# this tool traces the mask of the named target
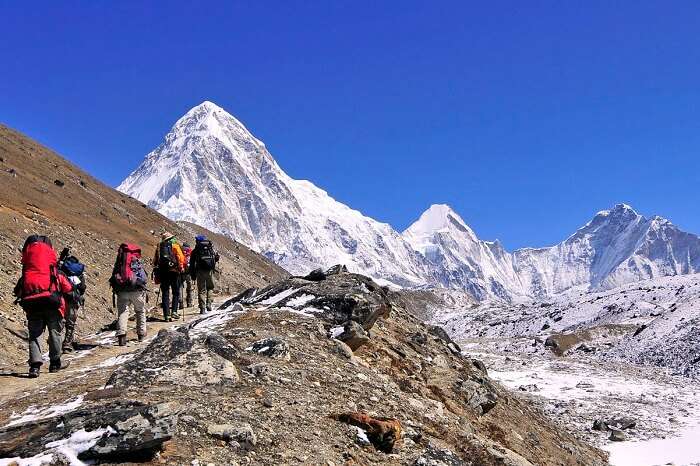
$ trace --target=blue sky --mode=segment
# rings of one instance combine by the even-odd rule
[[[696,2],[597,1],[575,2],[434,2],[405,0],[398,2],[327,1],[203,2],[0,2],[0,120],[44,143],[109,184],[116,185],[154,148],[177,118],[203,100],[212,100],[241,119],[268,147],[283,168],[293,177],[310,179],[339,200],[402,230],[432,203],[450,203],[483,239],[501,239],[507,248],[548,245],[564,239],[599,210],[626,201],[644,215],[663,214],[688,231],[700,233],[700,5]]]

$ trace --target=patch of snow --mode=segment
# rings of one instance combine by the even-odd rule
[[[344,331],[344,327],[342,326],[337,326],[332,328],[331,327],[330,332],[331,338],[336,338],[341,335]]]
[[[109,331],[111,332],[107,332],[98,334],[99,338],[95,340],[95,343],[99,345],[105,345],[114,343],[116,339],[116,331]]]
[[[262,305],[269,306],[274,305],[278,303],[288,297],[294,294],[298,290],[295,288],[289,288],[277,294],[267,298],[259,303]]]
[[[34,421],[52,418],[72,411],[81,406],[84,400],[85,393],[72,398],[63,403],[42,408],[30,407],[21,414],[12,414],[10,417],[11,421],[4,427],[8,427]]]
[[[40,466],[44,465],[49,464],[53,461],[53,454],[41,454],[28,458],[23,458],[17,457],[0,459],[0,466]]]
[[[103,368],[112,367],[123,364],[130,361],[136,357],[136,353],[129,353],[115,356],[108,359],[98,364],[97,368]],[[91,368],[87,368],[84,370],[91,370]]]
[[[306,294],[302,294],[302,295],[291,299],[285,304],[290,307],[297,308],[302,306],[306,304],[316,298],[314,295]]]
[[[70,462],[70,466],[82,466],[87,465],[77,457],[79,454],[90,449],[106,434],[109,436],[117,431],[108,426],[107,428],[99,429],[87,432],[83,429],[75,432],[68,438],[52,442],[45,445],[46,451],[29,458],[21,458],[17,457],[13,458],[0,459],[0,466],[18,465],[19,466],[38,466],[53,462],[54,454],[61,454],[67,458]]]
[[[78,455],[94,446],[105,434],[108,436],[117,432],[109,426],[106,428],[98,429],[88,432],[83,429],[75,432],[68,438],[48,443],[46,447],[52,449],[66,456],[70,461],[71,466],[82,466],[87,464],[78,459]]]
[[[358,439],[363,443],[369,445],[370,443],[369,438],[368,440],[367,434],[365,430],[359,427],[354,426],[356,430],[356,434]]]
[[[248,311],[238,311],[217,309],[207,314],[203,317],[191,324],[190,331],[191,336],[196,336],[205,335],[217,328],[222,326],[237,315],[243,314]]]
[[[700,465],[700,449],[697,444],[700,437],[700,426],[695,426],[683,430],[679,436],[636,442],[616,442],[602,447],[610,453],[610,462],[612,466],[652,466],[673,464],[678,465]]]

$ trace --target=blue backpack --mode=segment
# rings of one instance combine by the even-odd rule
[[[69,256],[62,261],[61,269],[68,277],[74,276],[78,277],[84,273],[85,266],[74,256]]]

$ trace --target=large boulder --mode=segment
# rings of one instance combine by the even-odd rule
[[[396,419],[381,417],[373,417],[366,413],[357,412],[337,414],[336,418],[340,421],[362,429],[370,442],[376,449],[385,453],[392,453],[395,443],[401,440],[402,436],[402,427],[400,422]]]
[[[333,336],[334,338],[343,342],[349,346],[354,351],[355,351],[368,342],[370,339],[368,334],[362,326],[355,321],[349,320],[343,324],[341,333]]]
[[[152,458],[161,448],[163,443],[174,436],[179,410],[171,403],[148,405],[133,401],[117,401],[106,404],[90,406],[56,417],[12,426],[0,430],[0,457],[19,457],[26,458],[45,453],[54,443],[74,436],[83,438],[91,433],[95,434],[94,443],[79,454],[79,459],[116,462],[143,461]]]

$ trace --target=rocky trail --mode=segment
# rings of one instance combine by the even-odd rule
[[[113,368],[130,359],[139,351],[146,347],[160,330],[177,326],[200,318],[198,310],[193,307],[181,311],[181,319],[173,322],[164,322],[156,314],[155,308],[150,311],[147,324],[148,336],[144,342],[138,342],[135,332],[134,321],[130,320],[127,346],[122,347],[117,344],[116,331],[106,330],[85,337],[78,342],[79,350],[63,355],[63,359],[70,361],[70,366],[64,371],[52,374],[48,372],[48,363],[42,366],[42,372],[39,378],[35,379],[28,378],[26,364],[5,367],[0,373],[2,380],[0,387],[0,423],[7,421],[9,411],[19,411],[25,402],[36,399],[36,393],[54,392],[55,387],[61,387],[60,392],[64,395],[78,395],[73,388],[81,385],[76,382],[84,379],[84,383],[93,386],[99,385],[99,374],[103,372],[108,375]],[[42,341],[42,349],[47,350],[46,342]]]
[[[105,346],[81,358],[65,374],[44,374],[36,381],[7,377],[16,386],[4,389],[0,413],[0,464],[111,464],[127,462],[174,464],[266,464],[361,465],[367,464],[464,465],[606,465],[606,454],[575,438],[551,422],[535,407],[491,380],[481,362],[463,354],[443,330],[424,324],[409,312],[411,303],[367,278],[338,269],[284,280],[262,289],[252,289],[221,304],[215,312],[177,325],[151,326],[149,343],[132,343],[124,350]]]

